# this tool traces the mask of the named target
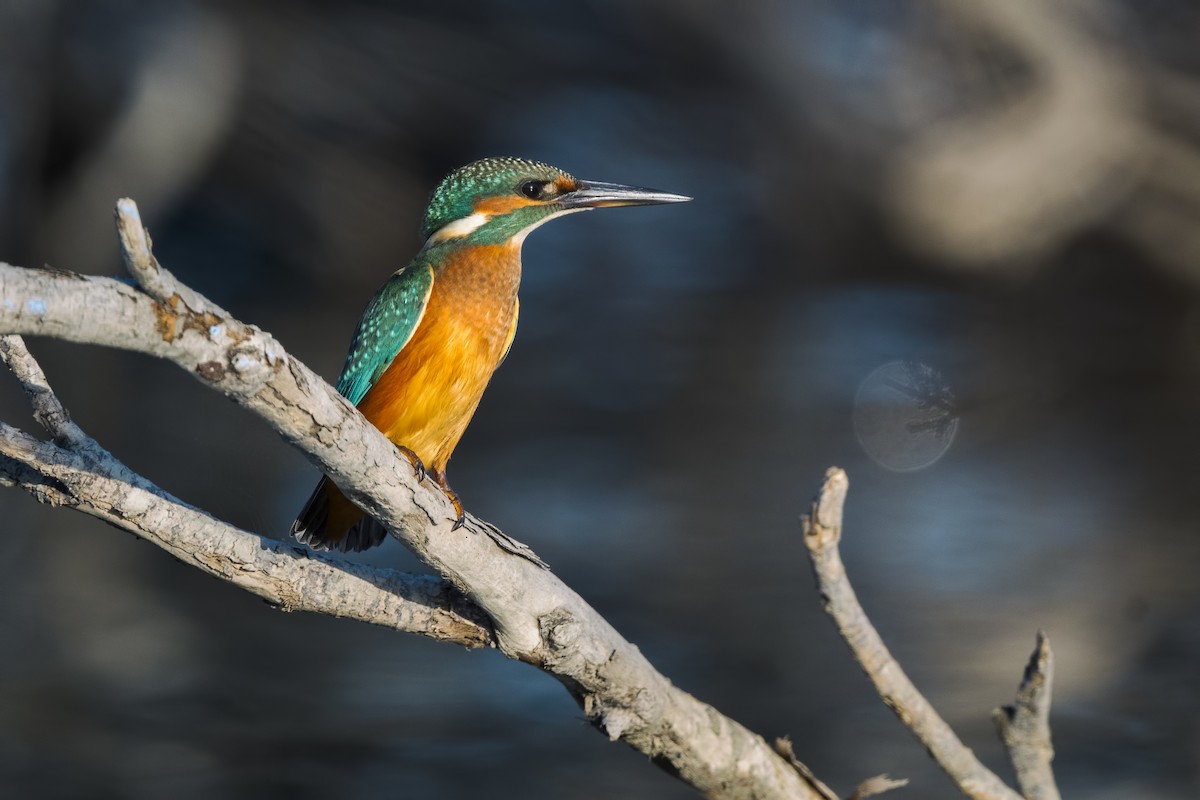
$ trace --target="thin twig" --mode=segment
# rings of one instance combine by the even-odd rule
[[[1053,655],[1048,638],[1044,632],[1039,631],[1035,648],[1026,667],[1014,704],[996,709],[992,714],[1015,772],[1018,784],[1026,800],[1059,800],[1060,796],[1051,767],[1054,754],[1049,723],[1053,676]]]
[[[0,336],[0,358],[9,368],[21,384],[31,405],[35,420],[53,436],[56,442],[70,447],[80,447],[92,441],[70,418],[68,413],[52,390],[41,367],[26,347],[22,338],[16,335]]]
[[[795,753],[793,744],[789,736],[775,738],[774,748],[780,755],[787,759],[793,767],[812,787],[824,800],[839,800],[838,795],[827,785],[818,779],[814,772],[806,764],[799,760]]]
[[[226,311],[181,282],[160,264],[153,254],[150,236],[143,224],[136,203],[130,198],[120,198],[115,205],[115,220],[123,259],[128,271],[146,293],[174,311],[180,311],[180,303],[193,314],[210,314],[220,317],[229,317]]]
[[[978,760],[915,687],[888,650],[859,603],[847,576],[838,548],[842,532],[843,508],[848,488],[848,479],[844,471],[835,467],[828,470],[824,484],[808,515],[803,518],[803,530],[824,608],[830,614],[855,657],[884,701],[925,746],[935,760],[965,794],[978,800],[1020,800],[1019,796]]]

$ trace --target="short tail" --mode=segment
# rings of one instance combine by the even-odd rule
[[[344,552],[362,551],[379,544],[387,537],[387,531],[383,526],[348,500],[328,477],[323,477],[291,527],[291,534],[299,541],[317,550],[338,550]]]

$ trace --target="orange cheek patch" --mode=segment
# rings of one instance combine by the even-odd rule
[[[519,195],[510,195],[489,197],[481,199],[474,204],[473,209],[476,213],[482,213],[493,217],[510,213],[518,208],[541,204]]]

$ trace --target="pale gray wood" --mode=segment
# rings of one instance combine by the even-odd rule
[[[0,334],[39,335],[136,351],[170,360],[259,417],[305,454],[430,567],[487,615],[494,645],[507,655],[549,672],[567,687],[591,722],[610,737],[632,745],[710,798],[820,798],[808,781],[760,737],[670,683],[601,616],[527,551],[491,526],[469,517],[467,526],[454,531],[454,510],[446,496],[428,480],[419,482],[409,460],[325,382],[287,352],[271,335],[233,318],[217,306],[179,283],[154,260],[132,201],[122,200],[116,210],[127,264],[141,289],[110,279],[0,265]],[[166,525],[178,537],[187,562],[201,564],[188,553],[214,539],[227,541],[234,562],[262,542],[238,541],[227,527],[198,511],[185,516],[177,504],[174,517],[153,505],[147,508],[146,533]],[[78,503],[115,517],[130,513],[107,494],[88,495],[87,464],[72,463],[80,477]],[[11,457],[30,468],[54,455],[12,436]],[[120,499],[142,509],[151,495],[141,489]],[[278,569],[291,570],[297,560],[287,555]],[[359,589],[374,591],[368,578]]]
[[[1020,796],[978,760],[914,685],[891,654],[859,603],[840,556],[844,502],[848,491],[848,477],[844,471],[835,467],[828,470],[824,484],[809,514],[802,519],[803,532],[824,608],[831,616],[855,657],[885,703],[921,742],[935,760],[967,796],[979,800],[1020,800]]]

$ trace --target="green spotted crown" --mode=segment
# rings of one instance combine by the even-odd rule
[[[530,182],[549,183],[578,183],[571,175],[546,163],[514,157],[495,157],[478,160],[458,169],[443,179],[431,195],[421,230],[422,239],[427,240],[436,232],[451,223],[468,217],[474,213],[474,205],[480,198],[509,194],[520,195],[522,186]]]

